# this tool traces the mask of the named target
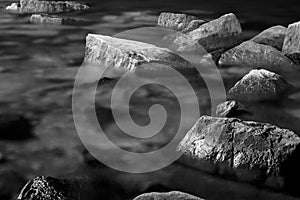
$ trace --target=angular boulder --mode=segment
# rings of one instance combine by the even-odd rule
[[[30,17],[30,21],[31,23],[40,24],[50,24],[67,25],[78,24],[79,22],[77,20],[69,18],[62,18],[58,16],[54,15],[48,15],[34,14]]]
[[[207,22],[204,20],[199,19],[197,20],[192,20],[185,29],[182,30],[183,34],[184,33],[190,32],[198,28],[205,23]]]
[[[8,10],[17,11],[23,13],[60,13],[65,12],[78,11],[85,10],[89,8],[87,5],[72,1],[55,1],[35,0],[20,0],[20,4],[11,4],[13,5],[7,7],[6,9]]]
[[[186,69],[193,68],[191,64],[187,61],[167,48],[161,48],[151,44],[136,41],[117,38],[108,36],[89,34],[86,39],[86,44],[85,61],[89,63],[98,64],[102,66],[130,71],[134,71],[138,69],[149,70],[156,70],[160,69],[164,67],[163,65],[171,66],[177,69]],[[153,63],[153,65],[148,65],[144,68],[143,64],[150,64]]]
[[[284,41],[283,48],[282,50],[284,54],[292,60],[297,64],[300,64],[300,22],[295,22],[297,23],[290,24],[288,27]]]
[[[272,46],[281,52],[283,44],[287,28],[283,26],[278,25],[269,28],[265,30],[253,38],[252,37],[251,41],[261,44]]]
[[[216,116],[219,117],[236,117],[242,114],[250,114],[250,112],[244,108],[246,107],[241,103],[237,101],[233,100],[229,100],[229,101],[224,102],[218,105],[216,111]]]
[[[264,69],[258,70],[252,70],[247,74],[239,81],[229,90],[229,98],[242,101],[271,101],[278,100],[282,98],[287,94],[294,90],[293,86],[291,85],[279,75]]]
[[[133,199],[136,200],[204,200],[200,198],[189,194],[177,191],[171,191],[173,192],[161,193],[155,192],[143,194]]]
[[[299,176],[299,158],[300,138],[292,131],[268,124],[242,120],[234,118],[221,118],[206,116],[202,116],[186,135],[179,145],[178,150],[184,153],[184,155],[190,158],[190,162],[201,169],[206,171],[204,163],[209,163],[209,170],[215,167],[215,172],[227,176],[243,181],[254,183],[260,185],[281,189],[289,185],[291,181],[295,181]],[[294,180],[292,179],[298,177]]]
[[[219,63],[219,67],[230,67],[235,66],[255,68],[262,68],[269,69],[275,71],[294,71],[294,66],[293,62],[286,57],[278,50],[271,46],[256,43],[252,41],[247,41],[229,50],[222,54]]]
[[[160,14],[158,19],[157,26],[171,29],[175,30],[180,31],[188,27],[191,21],[199,19],[196,17],[191,15],[183,14],[172,13],[166,12],[164,12]]]

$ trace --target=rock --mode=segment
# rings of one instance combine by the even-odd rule
[[[284,54],[292,60],[297,64],[300,64],[300,22],[295,22],[297,23],[290,24],[288,27],[284,41],[283,48],[282,50]]]
[[[24,186],[19,195],[17,199],[20,200],[33,200],[37,199],[42,200],[51,200],[55,199],[68,200],[79,200],[80,198],[80,184],[76,182],[71,181],[62,179],[58,179],[50,177],[40,176],[30,181]]]
[[[188,27],[191,21],[199,19],[197,17],[185,14],[180,14],[164,12],[159,15],[157,26],[176,30],[180,31]]]
[[[177,69],[186,69],[193,68],[190,63],[168,49],[164,48],[161,48],[151,44],[130,40],[122,39],[106,36],[101,35],[89,34],[86,39],[86,44],[85,61],[89,63],[102,64],[101,66],[107,66],[112,68],[133,71],[137,69],[144,69],[142,64],[148,64],[146,70],[155,70],[160,69],[164,67],[163,65],[171,66]],[[149,65],[152,63],[154,63],[153,65]]]
[[[143,194],[135,198],[134,200],[202,200],[201,198],[185,193],[177,191],[173,191],[171,192],[163,193],[159,193],[155,192]]]
[[[178,36],[173,42],[172,49],[178,49],[177,52],[182,52],[189,51],[189,49],[193,49],[194,44],[200,44],[207,52],[211,52],[220,49],[228,49],[237,45],[242,42],[242,31],[241,26],[238,20],[234,14],[230,13],[222,16],[215,20],[213,20],[202,25],[198,28],[186,34],[187,37]]]
[[[251,41],[261,44],[272,46],[281,52],[283,44],[287,28],[283,26],[277,25],[279,26],[274,26],[267,29],[262,32],[253,38],[252,37]]]
[[[30,119],[27,118],[20,114],[4,113],[0,114],[0,140],[23,140],[28,139],[33,137],[33,133],[32,132],[33,126]]]
[[[279,100],[287,94],[293,91],[293,86],[292,86],[278,74],[262,69],[258,70],[252,70],[247,74],[230,89],[229,94],[229,98],[242,101],[268,101]]]
[[[216,115],[216,116],[221,117],[236,117],[242,114],[246,114],[245,113],[249,114],[250,112],[245,109],[244,105],[239,102],[234,100],[230,100],[222,103],[217,106]]]
[[[13,5],[7,7],[6,9],[8,10],[17,11],[23,13],[57,13],[74,11],[78,11],[85,10],[89,8],[88,6],[77,2],[71,1],[53,1],[33,0],[20,0],[20,4],[11,4]]]
[[[299,177],[299,150],[300,138],[293,132],[289,130],[280,128],[269,124],[250,121],[245,121],[234,118],[219,118],[206,116],[202,116],[191,129],[180,143],[178,149],[195,162],[201,163],[201,160],[203,165],[196,166],[201,168],[205,165],[203,163],[209,163],[210,167],[209,170],[215,166],[217,173],[228,176],[237,178],[239,180],[254,183],[258,185],[281,189],[290,184],[292,180],[295,181],[294,177]]]
[[[269,69],[275,71],[279,70],[290,71],[294,71],[294,66],[293,62],[286,57],[279,51],[273,47],[267,45],[259,44],[251,41],[247,41],[225,52],[221,57],[219,61],[219,67],[227,67],[238,66],[242,67],[261,68]]]
[[[205,20],[201,20],[199,19],[197,20],[192,20],[185,29],[182,30],[183,33],[186,33],[194,30],[198,28],[205,23],[207,22]]]
[[[30,17],[30,21],[31,23],[40,24],[65,24],[70,25],[80,23],[77,20],[69,18],[62,18],[58,16],[54,15],[51,16],[49,15],[34,14]]]

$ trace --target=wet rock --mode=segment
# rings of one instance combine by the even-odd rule
[[[42,200],[51,200],[55,199],[70,200],[79,200],[80,198],[80,183],[62,179],[58,179],[50,177],[40,176],[30,181],[24,186],[19,195],[17,199],[20,200],[33,200],[37,199]]]
[[[270,124],[247,121],[234,118],[219,118],[206,116],[202,116],[184,138],[180,143],[178,149],[191,159],[190,163],[194,162],[196,166],[205,171],[215,168],[215,173],[236,178],[240,180],[274,188],[282,189],[289,184],[293,176],[299,177],[299,150],[300,138],[292,131],[274,126]]]
[[[253,38],[252,37],[251,41],[261,44],[272,46],[280,51],[282,50],[282,48],[286,32],[287,28],[279,25],[278,26],[274,26],[267,29],[262,32]]]
[[[89,8],[88,6],[77,2],[71,1],[53,1],[33,0],[20,0],[20,4],[11,4],[13,5],[7,7],[6,9],[8,10],[17,11],[23,13],[57,13],[74,11],[78,11],[85,10]]]
[[[239,102],[234,100],[230,100],[222,103],[217,106],[216,115],[216,116],[221,117],[236,117],[242,114],[249,114],[250,112],[246,110],[244,105]]]
[[[279,75],[275,73],[262,69],[258,70],[252,70],[247,74],[230,89],[229,94],[229,98],[237,100],[246,101],[271,101],[278,100],[284,97],[288,93],[293,91],[293,87],[285,80]]]
[[[279,70],[288,71],[294,71],[294,66],[293,62],[286,57],[279,51],[273,47],[267,45],[259,44],[251,41],[247,41],[225,52],[221,57],[219,61],[219,67],[227,67],[238,66],[242,67],[261,68],[269,69],[275,71]]]
[[[155,192],[143,194],[135,198],[134,200],[202,200],[201,198],[185,193],[177,191],[173,191],[171,192],[163,193],[159,193]]]
[[[17,196],[19,191],[21,190],[22,186],[26,183],[25,179],[21,175],[16,172],[12,170],[2,170],[0,173],[0,199],[7,200],[12,199],[16,199]]]
[[[188,27],[191,21],[199,19],[197,17],[185,14],[170,13],[164,12],[160,14],[157,25],[160,27],[162,27],[176,30],[180,31]]]
[[[86,44],[85,61],[89,63],[98,64],[102,66],[130,71],[133,71],[139,69],[144,70],[157,70],[162,68],[166,65],[173,67],[177,69],[187,69],[192,68],[190,63],[168,49],[164,48],[161,48],[151,44],[130,40],[122,39],[106,36],[101,35],[89,34],[86,39]],[[152,66],[151,63],[155,63]],[[144,64],[150,64],[148,65],[142,65]]]
[[[31,120],[20,114],[3,113],[1,114],[0,115],[0,140],[24,140],[33,137],[33,133],[32,132],[33,126],[31,122]]]
[[[62,18],[58,16],[54,15],[48,15],[34,14],[30,17],[30,21],[31,23],[40,24],[58,24],[65,25],[63,24],[70,25],[76,24],[80,23],[76,20],[71,18]]]
[[[186,34],[188,36],[180,36],[174,39],[172,46],[172,49],[177,49],[178,52],[182,52],[189,51],[189,49],[193,49],[193,46],[200,44],[207,52],[211,52],[220,49],[228,49],[237,45],[242,42],[242,31],[241,26],[238,20],[234,14],[230,13],[222,16],[219,18],[206,23],[202,25],[198,28]]]
[[[194,30],[198,28],[205,23],[207,22],[204,20],[199,19],[197,20],[192,20],[186,28],[181,31],[184,33],[186,33]]]
[[[288,27],[284,41],[283,50],[282,48],[283,53],[297,64],[300,64],[300,22],[295,22],[297,23],[290,24]]]

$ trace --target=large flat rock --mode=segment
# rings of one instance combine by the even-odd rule
[[[220,174],[237,178],[239,180],[246,181],[260,185],[276,188],[283,188],[289,185],[295,177],[299,177],[299,150],[300,138],[292,131],[269,124],[250,121],[245,121],[234,118],[219,118],[206,116],[202,116],[191,129],[180,143],[178,149],[184,153],[186,157],[190,158],[189,163],[195,163],[194,165],[205,171],[208,171]]]
[[[191,15],[175,13],[164,12],[160,14],[158,19],[157,26],[171,29],[180,31],[188,27],[191,21],[199,19],[196,17]]]
[[[297,64],[300,64],[300,22],[295,22],[297,23],[290,24],[286,32],[286,37],[285,37],[284,41],[283,50],[282,48],[283,53],[291,59]]]
[[[165,48],[161,48],[151,44],[136,41],[117,38],[108,36],[89,34],[86,39],[86,44],[85,61],[96,64],[102,67],[107,67],[131,71],[138,69],[153,70],[157,70],[166,65],[178,69],[187,69],[192,68],[191,64],[180,56]],[[143,64],[149,64],[153,62],[153,65],[147,65],[145,69]]]
[[[189,194],[177,191],[171,191],[173,192],[161,193],[156,192],[143,194],[133,199],[136,200],[204,200],[200,198]]]

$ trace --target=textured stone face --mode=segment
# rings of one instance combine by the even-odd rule
[[[30,21],[31,23],[40,24],[58,24],[62,25],[65,24],[72,25],[70,24],[75,24],[80,23],[77,20],[69,18],[62,18],[58,16],[54,15],[46,15],[34,14],[30,17]]]
[[[168,13],[164,12],[160,14],[157,25],[160,27],[162,27],[176,30],[180,31],[188,27],[190,23],[192,20],[196,20],[198,19],[197,17],[185,14]]]
[[[229,94],[229,98],[237,100],[246,101],[268,101],[277,100],[284,96],[283,94],[293,91],[293,87],[285,80],[279,75],[269,71],[262,69],[260,70],[252,70],[247,74],[230,89]]]
[[[185,69],[192,68],[190,63],[166,48],[160,48],[154,45],[135,41],[122,39],[106,36],[92,34],[88,34],[86,41],[85,61],[101,65],[101,67],[107,67],[131,71],[142,68],[142,64],[150,63],[154,63],[153,67],[144,70],[155,70],[159,69],[159,65],[155,64],[162,64],[170,66],[176,68],[181,69]]]
[[[230,100],[222,103],[217,106],[216,115],[216,116],[221,117],[237,117],[238,115],[245,114],[250,114],[250,112],[245,109],[244,105],[239,102],[234,100]]]
[[[198,28],[205,23],[207,22],[204,20],[200,20],[200,19],[198,20],[192,20],[185,29],[182,30],[183,33],[186,33],[194,30]]]
[[[261,44],[269,45],[272,46],[280,51],[282,50],[282,48],[286,32],[287,28],[279,25],[278,26],[274,26],[267,29],[262,32],[253,38],[252,37],[251,41]]]
[[[219,61],[219,66],[222,67],[240,66],[240,67],[263,68],[272,70],[276,71],[278,70],[289,71],[293,71],[295,66],[294,66],[293,62],[286,57],[279,51],[273,47],[267,45],[259,44],[251,41],[247,41],[225,52],[221,57]]]
[[[134,200],[204,200],[200,198],[186,193],[175,191],[171,192],[165,193],[155,193],[157,192],[143,194],[135,198]]]
[[[300,22],[295,22],[297,23],[290,24],[286,32],[286,36],[284,40],[284,43],[282,51],[287,56],[297,64],[300,64]]]
[[[296,175],[298,170],[292,173],[285,167],[291,165],[298,165],[300,138],[293,132],[289,130],[280,128],[269,124],[240,120],[235,118],[219,118],[203,116],[196,123],[180,143],[178,149],[188,156],[200,161],[207,161],[217,166],[224,165],[230,170],[219,172],[224,174],[237,177],[239,179],[255,182],[273,187],[284,187],[287,176],[292,174]]]

